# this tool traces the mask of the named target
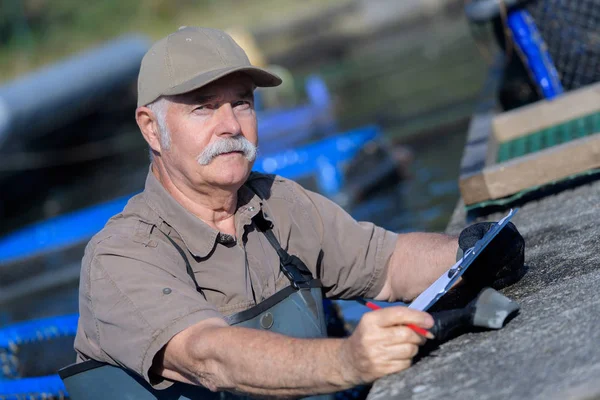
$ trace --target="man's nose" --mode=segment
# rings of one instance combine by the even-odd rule
[[[217,129],[216,133],[220,136],[225,135],[236,136],[241,134],[241,127],[237,118],[230,103],[225,103],[218,108],[215,116],[217,123]]]

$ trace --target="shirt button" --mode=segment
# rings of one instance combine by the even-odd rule
[[[164,288],[163,290],[163,294],[167,295],[171,293],[173,291],[169,288]]]

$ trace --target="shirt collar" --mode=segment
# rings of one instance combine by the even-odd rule
[[[186,209],[169,194],[152,172],[151,167],[145,183],[144,195],[147,203],[159,216],[162,220],[178,233],[187,248],[195,257],[204,258],[208,256],[213,249],[219,232]],[[251,222],[252,218],[262,210],[262,201],[245,183],[238,192],[237,208],[235,215],[236,232],[239,236],[243,231],[243,227]]]

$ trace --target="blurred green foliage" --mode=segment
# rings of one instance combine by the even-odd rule
[[[15,42],[20,42],[23,36],[33,37],[37,40],[67,29],[72,29],[85,33],[93,33],[94,36],[113,33],[118,25],[127,25],[145,15],[150,15],[159,20],[168,20],[174,18],[181,10],[192,6],[206,7],[217,0],[154,0],[138,1],[116,0],[86,1],[72,0],[3,0],[0,4],[0,38],[3,43],[11,44]]]
[[[279,22],[283,17],[288,18],[345,0],[258,0],[254,1],[232,0],[103,0],[90,1],[70,0],[0,0],[0,81],[6,80],[46,63],[86,49],[122,34],[133,32],[142,33],[156,39],[173,31],[182,25],[196,25],[226,28],[233,26],[253,27],[273,21]]]
[[[1,0],[0,6],[0,71],[3,80],[50,61],[80,50],[123,33],[135,30],[145,21],[164,24],[173,19],[178,12],[193,5],[201,7],[215,2],[211,0],[158,0],[142,1],[118,0],[86,1],[72,0]]]

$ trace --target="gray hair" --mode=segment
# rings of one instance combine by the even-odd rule
[[[146,106],[155,114],[159,131],[159,137],[162,149],[169,150],[171,141],[170,134],[166,122],[166,117],[169,105],[170,99],[166,96],[162,96],[153,102]],[[150,155],[150,159],[153,160],[153,153],[151,148],[149,149]]]

